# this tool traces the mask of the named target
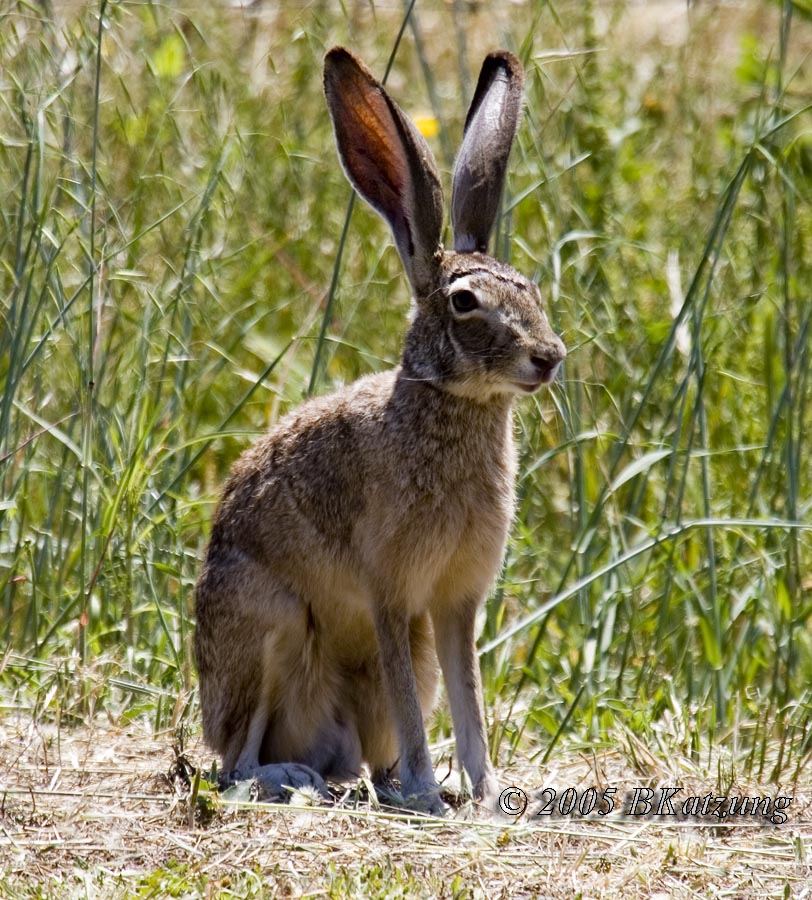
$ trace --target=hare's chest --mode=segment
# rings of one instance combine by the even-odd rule
[[[487,594],[499,573],[503,557],[512,514],[512,504],[500,503],[483,506],[451,505],[437,515],[434,525],[426,527],[421,541],[415,545],[410,568],[411,589],[409,593],[415,613],[440,606],[455,606],[461,603],[481,602]]]
[[[514,478],[506,476],[501,478],[488,480],[469,488],[464,498],[460,496],[460,502],[454,517],[453,526],[446,535],[446,543],[449,553],[446,571],[453,575],[471,569],[485,572],[489,580],[496,576],[496,571],[500,566],[515,507],[515,495]]]
[[[414,589],[411,593],[419,607],[448,602],[454,603],[466,599],[481,599],[489,589],[499,572],[514,511],[514,485],[512,477],[477,481],[471,479],[459,493],[447,492],[434,504],[430,514],[422,517],[422,527],[414,532],[410,568]]]
[[[515,458],[509,419],[463,426],[452,419],[441,433],[421,428],[398,436],[385,463],[372,464],[365,484],[366,502],[354,529],[354,545],[370,582],[380,590],[406,598],[415,614],[425,609],[441,594],[483,594],[498,573],[514,508]]]

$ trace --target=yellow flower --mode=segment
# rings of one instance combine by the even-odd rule
[[[437,136],[439,129],[439,125],[438,121],[434,116],[426,115],[421,115],[414,118],[414,123],[422,135],[427,138],[432,138]]]

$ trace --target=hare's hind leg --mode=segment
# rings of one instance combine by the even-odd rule
[[[254,779],[265,793],[281,793],[282,786],[297,788],[311,786],[327,795],[322,775],[333,770],[327,763],[341,755],[329,743],[337,740],[330,691],[320,690],[331,683],[319,647],[314,645],[310,607],[278,586],[267,569],[237,554],[209,560],[197,588],[197,623],[195,649],[199,677],[205,739],[221,756],[228,781]],[[302,679],[297,676],[304,659],[310,662],[310,696],[301,696]]]
[[[310,707],[310,716],[303,711],[309,708],[301,703],[286,683],[285,675],[290,676],[289,644],[295,639],[283,622],[276,621],[262,638],[262,651],[256,667],[258,688],[253,696],[254,707],[246,728],[234,735],[223,759],[230,780],[251,780],[256,783],[263,797],[283,796],[289,789],[314,788],[329,800],[329,794],[322,776],[333,772],[320,756],[317,751],[324,753],[332,747],[330,734],[321,743],[313,736],[326,728],[319,728],[317,711]],[[301,733],[299,742],[286,739],[285,732],[290,730],[286,715],[292,712]],[[268,751],[275,744],[284,748],[281,752]],[[237,755],[233,767],[227,764]]]
[[[207,743],[221,756],[223,769],[227,772],[235,768],[240,758],[250,757],[252,745],[256,747],[257,722],[265,709],[261,679],[263,650],[256,612],[250,609],[250,604],[236,601],[242,592],[233,592],[230,586],[236,576],[243,575],[239,564],[210,557],[197,586],[196,599],[197,622],[194,639],[195,658],[198,674],[204,737]]]
[[[330,643],[334,638],[323,634],[309,612],[306,634],[291,646],[271,646],[265,658],[266,674],[275,687],[268,692],[275,702],[267,719],[259,753],[260,765],[266,765],[285,760],[293,760],[314,769],[322,775],[341,780],[360,776],[362,755],[356,716],[346,696],[352,685],[347,683],[349,677],[336,662]]]

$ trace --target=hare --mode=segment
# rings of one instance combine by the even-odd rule
[[[453,251],[442,247],[443,197],[437,165],[422,135],[358,59],[336,46],[325,57],[324,88],[341,162],[352,185],[389,223],[414,296],[412,314],[400,365],[395,370],[367,376],[333,394],[305,402],[242,455],[234,467],[218,509],[197,590],[195,648],[205,738],[232,779],[256,779],[260,785],[325,788],[322,779],[358,776],[365,762],[376,780],[398,771],[403,795],[415,809],[443,813],[423,723],[435,703],[439,661],[449,698],[459,757],[479,801],[493,801],[498,787],[488,753],[474,620],[499,570],[514,509],[515,460],[511,409],[514,395],[530,394],[553,379],[567,351],[544,317],[537,285],[486,253],[522,103],[523,72],[518,58],[504,51],[486,57],[468,115],[454,175],[451,208]]]

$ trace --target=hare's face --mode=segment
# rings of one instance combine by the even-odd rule
[[[566,353],[563,343],[552,330],[541,306],[541,298],[537,286],[512,268],[483,253],[444,253],[437,287],[426,297],[418,300],[413,330],[420,334],[425,355],[427,330],[433,323],[434,341],[442,346],[443,352],[434,359],[433,381],[452,393],[484,400],[496,394],[531,393],[553,380]]]

